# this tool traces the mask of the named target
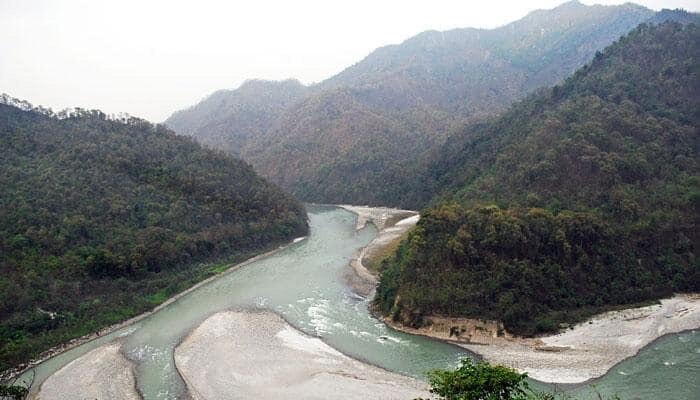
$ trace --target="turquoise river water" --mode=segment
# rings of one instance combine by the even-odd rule
[[[137,385],[145,400],[184,398],[184,385],[173,365],[173,349],[190,330],[210,315],[224,309],[265,308],[278,312],[290,323],[302,331],[319,337],[336,349],[360,360],[403,374],[423,378],[427,369],[455,367],[461,358],[471,356],[458,347],[426,338],[394,331],[368,313],[368,300],[356,296],[344,283],[343,275],[353,255],[376,236],[377,230],[370,225],[359,231],[354,230],[356,215],[338,208],[322,206],[308,206],[312,234],[305,240],[291,245],[279,252],[211,281],[143,320],[63,353],[35,367],[35,391],[45,378],[71,361],[104,343],[119,339],[124,354],[136,364]],[[600,392],[606,394],[619,394],[625,399],[700,399],[700,334],[697,330],[662,338],[641,351],[639,355],[622,362],[594,384]],[[581,399],[594,398],[589,386],[562,388]],[[546,386],[533,382],[538,387]]]

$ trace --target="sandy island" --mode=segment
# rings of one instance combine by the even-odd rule
[[[515,337],[507,334],[499,337],[498,332],[503,326],[496,321],[490,321],[461,318],[428,317],[433,324],[424,328],[414,329],[385,320],[393,328],[409,333],[427,336],[455,343],[482,356],[489,362],[512,367],[540,381],[552,383],[581,383],[602,376],[615,365],[627,358],[634,356],[644,347],[658,338],[667,334],[700,328],[700,294],[688,295],[677,295],[668,299],[662,299],[658,305],[608,312],[594,317],[559,334],[532,339]],[[377,282],[377,277],[363,265],[362,260],[370,254],[398,239],[418,222],[419,215],[415,212],[394,209],[351,206],[340,206],[358,215],[357,229],[361,229],[370,220],[379,228],[379,235],[350,262],[352,276],[347,280],[354,290],[364,296],[371,296]],[[412,216],[392,225],[391,221],[397,214]],[[462,333],[459,337],[452,335],[456,330]]]
[[[120,352],[120,343],[113,342],[97,348],[74,360],[63,367],[44,381],[39,392],[34,398],[48,400],[105,399],[139,400],[141,398],[136,389],[132,363],[125,358]]]
[[[266,311],[228,311],[215,314],[198,326],[175,350],[175,363],[193,399],[211,400],[222,399],[325,399],[341,397],[345,399],[406,399],[428,396],[425,383],[364,364],[340,353],[317,338],[309,336],[293,328],[277,314]]]

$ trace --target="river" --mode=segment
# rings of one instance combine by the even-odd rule
[[[469,354],[455,346],[422,337],[394,331],[369,314],[367,300],[355,295],[344,283],[343,274],[354,254],[376,236],[377,230],[370,225],[359,231],[354,230],[356,215],[337,207],[308,206],[312,234],[305,240],[291,245],[279,252],[211,281],[143,320],[70,350],[44,362],[35,368],[34,391],[44,379],[74,359],[103,344],[116,339],[121,340],[123,353],[136,364],[137,387],[145,399],[180,399],[185,392],[184,385],[173,365],[173,349],[191,329],[212,314],[225,309],[265,308],[278,312],[290,323],[304,332],[321,337],[325,342],[342,352],[363,361],[403,374],[423,378],[426,371],[435,368],[451,368]],[[626,399],[697,399],[700,364],[700,334],[695,331],[664,337],[641,351],[639,355],[620,364],[596,382],[598,389],[605,394],[619,393]],[[569,389],[580,398],[593,398],[588,387]]]

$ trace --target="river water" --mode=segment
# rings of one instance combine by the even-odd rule
[[[123,353],[136,364],[137,386],[145,399],[180,399],[184,392],[184,385],[173,365],[173,349],[191,329],[212,314],[225,309],[264,308],[276,311],[298,329],[321,338],[328,344],[346,354],[389,370],[424,379],[425,371],[436,368],[451,368],[469,354],[455,346],[425,338],[393,331],[369,314],[367,301],[353,294],[344,283],[343,274],[355,253],[370,242],[377,232],[371,224],[359,231],[354,230],[356,215],[336,207],[308,206],[311,234],[306,240],[296,243],[277,253],[219,278],[187,294],[169,306],[134,324],[68,351],[37,366],[34,390],[48,376],[74,359],[111,340],[121,340]],[[663,338],[641,351],[639,355],[620,364],[595,384],[602,393],[619,393],[626,399],[700,399],[700,334],[695,331]],[[585,387],[572,390],[579,398],[594,398],[589,389]]]

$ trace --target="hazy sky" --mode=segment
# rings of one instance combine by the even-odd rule
[[[159,122],[176,110],[193,104],[212,91],[223,88],[235,88],[247,78],[283,79],[294,76],[306,84],[323,80],[362,58],[379,46],[399,42],[419,32],[430,29],[444,30],[459,27],[496,27],[520,18],[535,9],[556,7],[563,0],[507,1],[494,0],[484,1],[453,0],[399,1],[360,0],[347,1],[283,1],[255,0],[247,2],[199,0],[181,1],[123,0],[107,1],[85,0],[0,0],[0,92],[58,109],[73,106],[101,109],[109,113],[122,111]],[[700,0],[641,0],[636,2],[654,9],[679,7],[700,12]],[[586,0],[586,4],[618,4],[624,1]]]

